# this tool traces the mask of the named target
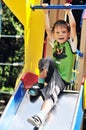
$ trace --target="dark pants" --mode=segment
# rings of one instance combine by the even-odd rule
[[[40,72],[40,74],[43,69],[47,69],[48,70],[47,74],[47,78],[46,76],[45,81],[48,85],[45,87],[44,88],[43,90],[42,90],[45,95],[45,97],[49,98],[51,94],[52,96],[53,93],[55,88],[55,92],[57,90],[56,86],[57,87],[60,89],[60,93],[58,95],[62,92],[65,87],[66,83],[67,82],[63,81],[59,74],[58,70],[57,69],[54,61],[53,58],[44,58],[40,60],[38,65]]]

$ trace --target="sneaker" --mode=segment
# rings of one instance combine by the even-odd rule
[[[33,125],[34,126],[38,128],[41,126],[42,122],[40,118],[36,115],[34,115],[34,116],[28,119],[27,121]]]
[[[40,83],[36,82],[33,86],[33,88],[37,87],[41,89],[45,88],[44,87],[44,83]]]
[[[38,130],[40,128],[34,127],[34,129],[32,130]]]
[[[29,90],[28,93],[33,96],[35,96],[39,94],[40,93],[40,89],[43,89],[44,85],[45,84],[37,83],[39,82],[35,83]]]

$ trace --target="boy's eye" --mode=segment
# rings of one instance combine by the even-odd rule
[[[62,31],[62,33],[66,33],[66,31]]]
[[[59,34],[59,32],[55,32],[58,34]]]
[[[62,31],[61,33],[64,33],[62,34],[66,33],[66,31]],[[56,32],[58,35],[60,32]]]

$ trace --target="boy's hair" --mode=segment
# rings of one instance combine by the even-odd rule
[[[54,31],[54,30],[57,26],[61,26],[62,27],[67,28],[68,32],[70,32],[70,27],[68,23],[66,21],[62,20],[59,20],[55,22],[53,26],[52,31]]]

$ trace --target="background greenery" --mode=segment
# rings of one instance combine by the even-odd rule
[[[1,62],[0,67],[0,89],[6,91],[12,90],[12,88],[14,88],[16,80],[23,66],[13,66],[12,63],[20,63],[24,62],[24,39],[23,37],[19,38],[7,37],[1,37],[0,40],[0,64]],[[2,27],[1,34],[4,35],[24,35],[24,28],[23,26],[18,20],[12,13],[4,3],[2,1],[2,7],[3,11],[2,16]],[[2,63],[11,63],[11,65],[7,65],[3,64],[2,66]]]

